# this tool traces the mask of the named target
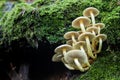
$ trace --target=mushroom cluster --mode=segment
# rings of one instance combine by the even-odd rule
[[[77,31],[70,31],[65,33],[63,37],[65,38],[66,42],[66,43],[59,46],[54,50],[55,54],[53,55],[52,60],[54,62],[63,62],[64,66],[70,70],[80,70],[82,72],[87,71],[90,67],[92,63],[96,60],[97,56],[97,54],[101,52],[102,48],[102,43],[107,39],[107,35],[105,34],[101,34],[101,28],[102,30],[105,26],[104,23],[96,23],[95,21],[95,17],[98,16],[99,12],[99,10],[94,7],[90,7],[86,8],[83,12],[83,16],[79,17],[78,17],[72,21],[72,27],[75,28],[80,29]]]

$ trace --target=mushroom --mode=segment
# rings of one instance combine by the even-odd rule
[[[68,68],[70,70],[75,70],[74,66],[72,65],[74,64],[68,64],[64,59],[63,57],[62,59],[61,59],[67,69]]]
[[[63,54],[59,53],[57,53],[53,55],[52,60],[54,62],[60,62],[63,57]]]
[[[92,44],[94,45],[92,45],[95,51],[94,53],[100,53],[101,49],[102,49],[102,45],[103,41],[105,41],[107,39],[107,35],[103,34],[98,34],[93,40]],[[99,42],[98,50],[96,50],[96,46],[95,43],[96,41]]]
[[[83,15],[87,17],[91,17],[92,23],[94,27],[95,24],[95,17],[99,14],[99,10],[93,7],[89,7],[87,8],[83,11]]]
[[[100,34],[100,30],[104,28],[105,26],[105,24],[103,23],[99,23],[95,24],[95,28],[96,26],[98,29],[98,34]]]
[[[76,43],[73,47],[75,49],[79,49],[86,53],[85,51],[87,50],[85,41],[80,41]]]
[[[96,27],[89,27],[85,30],[88,32],[90,32],[94,34],[95,36],[98,32],[98,28]]]
[[[64,45],[61,45],[56,48],[55,49],[54,51],[55,53],[59,53],[63,54],[63,57],[67,51],[72,50],[72,46],[71,46],[67,44],[62,44]]]
[[[87,48],[87,52],[88,56],[92,58],[92,59],[96,59],[97,55],[94,55],[92,52],[90,41],[92,41],[92,40],[95,36],[95,35],[89,32],[84,32],[86,33],[81,33],[83,34],[79,35],[78,40],[81,41],[86,41]]]
[[[74,43],[78,42],[76,40],[77,37],[78,39],[79,33],[75,31],[71,31],[64,34],[64,36],[65,39],[72,39],[73,43]]]
[[[79,34],[79,36],[82,32],[83,31],[77,31]]]
[[[88,61],[87,55],[82,51],[80,50],[72,50],[68,51],[65,55],[64,58],[66,62],[71,64],[75,64],[78,69],[82,72],[83,72],[88,69],[89,69],[90,65]],[[86,64],[87,68],[82,68],[84,67],[81,65],[85,65],[83,66],[85,67]]]
[[[59,53],[57,53],[53,55],[52,60],[54,62],[61,62],[62,61],[67,68],[71,70],[74,70],[76,68],[73,68],[71,64],[67,64],[64,60],[63,54]]]
[[[80,41],[76,43],[73,47],[74,49],[78,49],[82,50],[86,55],[87,53],[86,54],[87,49],[86,42],[84,41]],[[88,55],[89,63],[92,64],[93,62],[93,60],[91,58],[90,60]]]
[[[73,20],[72,23],[72,27],[77,28],[81,28],[81,31],[84,32],[85,32],[85,27],[89,25],[91,21],[88,17],[82,16],[84,17],[79,17]]]
[[[67,42],[66,40],[66,44],[73,46],[74,46],[75,42],[74,44],[72,40],[68,40]]]

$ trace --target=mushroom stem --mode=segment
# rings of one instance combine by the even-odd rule
[[[89,56],[94,59],[96,59],[96,56],[93,55],[90,43],[89,38],[88,36],[85,37],[86,41],[87,48],[88,52],[87,50],[88,56]]]
[[[98,34],[100,34],[100,27],[98,25]]]
[[[92,40],[92,50],[95,51],[96,51],[96,47],[98,42],[96,40]]]
[[[84,70],[81,64],[79,62],[77,57],[76,59],[75,57],[74,62],[80,71],[84,72]]]
[[[63,57],[65,55],[66,51],[66,49],[63,49]]]
[[[94,30],[93,29],[92,32],[95,36],[96,34]]]
[[[72,35],[72,39],[73,43],[77,43],[76,42],[74,35]]]
[[[80,20],[80,25],[82,33],[83,32],[85,32],[85,28],[82,20]]]
[[[94,53],[100,53],[100,52],[102,48],[102,40],[103,39],[99,38],[99,45],[98,50]]]
[[[71,70],[75,70],[75,69],[72,65],[65,62],[64,58],[64,56],[61,60],[65,66],[67,68]]]
[[[91,18],[93,26],[95,25],[95,19],[94,15],[92,11],[90,11]]]
[[[85,54],[85,51],[83,47],[84,46],[80,46],[81,52],[82,50]]]
[[[85,50],[84,50],[83,46],[80,46],[81,51],[82,51],[86,54]],[[86,64],[89,68],[91,66],[88,61]]]

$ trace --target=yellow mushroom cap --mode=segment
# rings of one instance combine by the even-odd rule
[[[73,47],[75,48],[73,49],[80,49],[80,46],[84,46],[83,47],[85,51],[87,50],[86,46],[86,42],[84,41],[78,41],[80,42],[76,42]]]
[[[61,45],[56,48],[55,48],[54,52],[57,53],[63,53],[63,50],[66,49],[66,51],[72,50],[72,46],[71,46],[67,44],[62,44],[64,45]]]
[[[83,21],[84,26],[88,26],[91,22],[91,21],[88,17],[82,16],[84,17],[78,17],[72,21],[72,27],[77,28],[79,29],[80,27],[80,21]]]
[[[92,41],[92,39],[96,36],[92,33],[88,32],[86,32],[82,33],[82,34],[78,36],[78,40],[81,41],[85,41],[85,37],[88,36],[90,41]]]
[[[102,29],[106,26],[105,25],[104,23],[98,23],[93,26],[98,27],[99,25],[100,29]]]
[[[94,31],[96,34],[98,32],[98,28],[96,27],[89,27],[85,30],[88,32],[90,32]]]
[[[65,55],[64,58],[67,63],[73,64],[74,63],[74,59],[77,58],[81,64],[87,62],[88,58],[87,60],[87,56],[83,51],[79,50],[72,50],[68,51]]]
[[[99,38],[103,39],[101,40],[104,41],[107,39],[107,35],[103,34],[99,34],[93,39],[99,41]]]
[[[91,7],[86,8],[83,12],[83,15],[87,17],[88,17],[92,16],[90,14],[91,11],[95,17],[96,16],[99,14],[99,10],[97,8]]]
[[[64,34],[64,36],[65,39],[71,39],[72,38],[72,34],[76,39],[78,37],[79,33],[75,31],[71,31]]]
[[[63,57],[63,54],[59,53],[57,53],[53,55],[52,60],[54,62],[60,62]]]

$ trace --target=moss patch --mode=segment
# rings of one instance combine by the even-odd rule
[[[76,30],[71,27],[71,24],[74,19],[80,16],[82,16],[82,13],[85,8],[92,6],[92,7],[96,7],[100,12],[99,16],[96,17],[96,23],[103,22],[106,26],[102,31],[102,33],[106,34],[108,37],[108,41],[107,39],[108,45],[113,45],[118,46],[115,44],[120,44],[120,40],[119,36],[120,36],[119,32],[120,32],[119,26],[120,12],[120,6],[116,4],[119,1],[115,0],[107,1],[97,0],[95,1],[91,0],[87,1],[83,0],[84,1],[78,0],[65,0],[59,1],[61,0],[53,1],[50,0],[46,1],[42,0],[38,0],[31,4],[23,4],[25,3],[16,4],[16,6],[10,12],[3,16],[1,21],[0,23],[2,27],[3,37],[3,41],[11,43],[11,41],[13,41],[19,39],[24,38],[28,39],[28,41],[33,39],[33,35],[35,35],[39,41],[40,39],[41,41],[41,37],[46,37],[49,41],[51,43],[57,43],[61,42],[64,43],[65,41],[63,37],[63,36],[67,31]],[[117,46],[116,48],[118,48]]]

